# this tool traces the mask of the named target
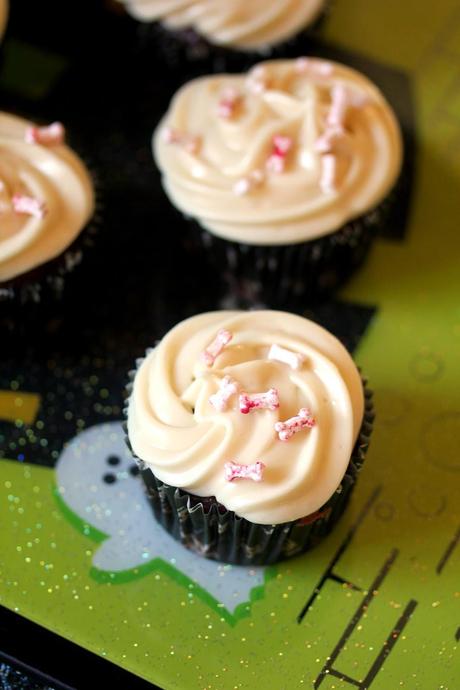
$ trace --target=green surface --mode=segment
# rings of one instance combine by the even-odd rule
[[[102,570],[93,566],[89,569],[91,577],[100,584],[128,584],[133,581],[147,576],[153,573],[163,574],[183,587],[195,597],[201,600],[224,620],[232,626],[236,625],[241,619],[250,616],[252,603],[258,601],[264,597],[265,585],[252,588],[250,594],[249,603],[245,602],[237,606],[233,612],[229,611],[203,587],[191,579],[170,563],[161,558],[153,558],[148,562],[127,570],[112,571]],[[110,537],[92,526],[69,508],[63,499],[56,485],[54,485],[52,491],[60,513],[74,528],[97,544],[101,543],[106,539]],[[275,576],[276,567],[265,568],[264,584],[269,581]]]
[[[27,99],[38,101],[46,97],[48,93],[62,74],[67,66],[67,61],[63,56],[44,51],[37,47],[18,40],[8,39],[4,48],[4,63],[0,80],[0,87]]]
[[[170,690],[228,690],[261,686],[282,690],[311,687],[387,558],[393,553],[395,561],[333,666],[354,679],[363,680],[409,602],[418,602],[388,657],[370,685],[371,690],[417,689],[456,690],[460,687],[460,649],[456,639],[460,626],[460,543],[442,566],[442,559],[460,527],[460,370],[460,273],[459,269],[460,167],[460,4],[451,0],[434,3],[356,0],[336,0],[325,28],[326,39],[407,72],[416,98],[418,150],[414,200],[409,231],[404,242],[379,241],[366,266],[341,296],[378,306],[379,311],[356,355],[375,391],[378,420],[364,471],[348,512],[329,539],[311,554],[279,566],[275,577],[265,585],[264,597],[253,603],[249,616],[233,624],[167,573],[156,571],[128,583],[97,582],[91,574],[91,559],[97,544],[67,521],[53,498],[53,471],[4,461],[0,463],[1,603]],[[382,489],[333,572],[362,588],[359,592],[329,579],[300,624],[295,620],[364,505],[377,485]],[[351,683],[329,676],[321,683],[321,690],[350,689]]]

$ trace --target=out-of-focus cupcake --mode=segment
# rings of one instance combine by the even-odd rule
[[[1,50],[1,44],[6,28],[8,17],[9,5],[8,0],[0,0],[0,52]]]
[[[303,39],[309,30],[317,24],[324,11],[326,0],[249,0],[135,0],[119,0],[133,17],[149,27],[153,26],[167,56],[175,58],[178,65],[185,56],[189,59],[200,58],[216,55],[223,57],[238,53],[244,55],[271,54],[289,44],[294,44],[296,39]]]
[[[366,453],[373,422],[372,400],[348,352],[328,331],[301,316],[275,311],[225,311],[202,314],[186,320],[172,329],[138,366],[133,375],[127,411],[128,441],[142,469],[142,474],[156,519],[181,543],[209,558],[243,564],[266,564],[307,551],[327,535],[346,508]]]
[[[7,22],[9,3],[8,5],[8,0],[0,0],[0,39],[3,35],[6,27]]]
[[[90,243],[94,228],[91,224],[95,209],[95,192],[89,171],[77,154],[64,143],[65,133],[61,122],[42,127],[11,114],[0,112],[0,309],[2,302],[22,303],[47,301],[49,297],[59,297],[62,293],[67,275],[81,262],[85,246]]]
[[[376,86],[364,75],[341,64],[315,59],[302,58],[295,60],[277,60],[258,64],[246,74],[205,76],[189,82],[178,91],[154,135],[154,157],[161,172],[165,190],[173,204],[186,216],[197,220],[191,227],[212,259],[224,270],[241,279],[258,283],[265,298],[270,304],[270,291],[274,286],[278,297],[295,293],[313,296],[327,292],[341,284],[361,264],[379,227],[383,225],[394,198],[402,163],[402,140],[399,126],[392,109]]]

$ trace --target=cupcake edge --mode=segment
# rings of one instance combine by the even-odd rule
[[[79,158],[86,167],[93,186],[94,198],[94,208],[92,216],[76,237],[66,249],[55,257],[14,278],[0,283],[0,306],[6,306],[14,308],[18,306],[44,303],[61,299],[64,291],[66,280],[82,263],[85,252],[93,248],[96,237],[100,230],[102,224],[103,200],[103,189],[101,180],[90,161],[78,154]]]

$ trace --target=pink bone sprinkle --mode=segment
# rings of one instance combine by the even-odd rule
[[[332,88],[332,103],[327,118],[327,126],[340,130],[344,130],[344,120],[346,112],[351,102],[347,89],[344,85],[338,84]]]
[[[31,126],[26,129],[24,138],[27,143],[36,143],[44,145],[63,144],[65,137],[65,129],[62,123],[58,122],[53,122],[52,124],[43,127]]]
[[[351,89],[342,84],[337,84],[332,89],[332,98],[331,107],[328,114],[327,121],[327,127],[344,132],[344,121],[346,113],[349,107],[362,108],[370,102],[368,96]]]
[[[298,413],[299,414],[283,422],[277,422],[275,425],[275,430],[278,434],[280,440],[286,441],[299,431],[305,428],[311,428],[315,426],[316,420],[311,415],[307,408],[301,408]]]
[[[296,59],[295,64],[295,68],[296,72],[300,73],[304,73],[310,69],[312,63],[310,58],[305,57],[300,57]]]
[[[247,194],[262,184],[265,178],[263,172],[257,169],[252,171],[248,176],[240,179],[234,184],[233,191],[235,195],[239,196],[243,196]]]
[[[268,77],[266,68],[262,65],[258,65],[249,73],[247,81],[247,85],[250,91],[257,93],[263,93],[268,87]]]
[[[12,199],[13,208],[16,213],[33,216],[37,218],[44,218],[47,212],[45,204],[32,197],[25,195],[15,194]]]
[[[315,145],[315,150],[321,153],[331,153],[335,140],[343,136],[343,130],[338,128],[332,127],[328,127],[320,137],[316,140]]]
[[[333,72],[333,65],[329,62],[325,61],[321,61],[318,65],[317,63],[313,68],[315,72],[319,75],[324,76],[330,76]]]
[[[163,135],[164,141],[169,144],[176,144],[182,147],[187,152],[191,154],[195,154],[198,152],[201,142],[200,137],[187,133],[185,133],[173,128],[168,127],[164,129]]]
[[[271,154],[267,161],[267,168],[274,173],[280,173],[284,172],[286,162],[286,158],[293,145],[293,141],[291,137],[280,135],[275,135],[273,138],[273,149]]]
[[[330,76],[333,71],[333,65],[326,61],[316,61],[306,57],[299,57],[295,62],[295,69],[297,73],[302,74],[310,71],[315,74],[319,76]]]
[[[219,387],[219,391],[210,397],[209,401],[215,409],[221,412],[226,410],[228,401],[238,390],[238,383],[228,375],[221,380]]]
[[[231,340],[233,336],[233,334],[227,330],[221,329],[214,340],[206,349],[202,354],[202,358],[206,365],[206,366],[211,367],[214,363],[217,357]]]
[[[322,168],[321,173],[320,184],[321,188],[324,193],[332,193],[335,189],[336,165],[336,157],[332,154],[327,154],[322,157]]]
[[[253,409],[267,409],[274,410],[279,408],[279,398],[278,391],[274,388],[272,388],[263,393],[259,393],[250,395],[244,392],[241,393],[239,397],[239,401],[240,413],[247,414]]]
[[[226,481],[232,481],[237,478],[250,479],[259,483],[262,479],[262,474],[265,467],[264,463],[258,461],[252,464],[246,465],[239,464],[232,461],[225,463],[224,468]]]
[[[224,119],[231,119],[235,114],[236,109],[240,105],[242,98],[240,93],[234,87],[229,87],[224,90],[221,98],[218,103],[217,110],[218,116]]]
[[[305,356],[303,354],[294,352],[290,350],[281,347],[275,344],[273,344],[270,349],[268,355],[268,359],[273,360],[279,361],[283,363],[288,364],[292,369],[297,370],[301,367],[305,360]]]

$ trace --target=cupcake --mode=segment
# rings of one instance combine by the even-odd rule
[[[15,303],[38,302],[50,296],[60,296],[67,275],[80,263],[84,246],[90,239],[89,225],[95,209],[95,195],[90,175],[84,163],[64,142],[64,129],[61,123],[40,127],[16,116],[0,111],[0,301],[10,301]]]
[[[133,17],[148,26],[153,24],[168,57],[175,57],[179,65],[184,57],[190,59],[202,58],[215,55],[223,57],[232,53],[239,53],[247,56],[253,54],[269,54],[297,38],[304,38],[307,31],[317,24],[324,11],[325,0],[286,0],[281,3],[277,0],[212,0],[119,0]]]
[[[175,95],[153,138],[154,157],[161,172],[164,188],[171,201],[184,215],[198,222],[191,225],[194,235],[219,268],[241,279],[259,284],[266,299],[294,294],[313,296],[326,293],[340,284],[361,264],[379,227],[383,225],[393,202],[402,164],[402,137],[395,115],[379,89],[359,72],[343,65],[318,59],[301,58],[263,62],[244,75],[217,75],[201,77],[186,84]]]
[[[266,564],[305,552],[321,540],[332,529],[347,505],[367,448],[373,420],[371,397],[346,349],[335,337],[318,325],[302,317],[279,311],[221,311],[197,315],[178,324],[149,352],[132,375],[127,412],[127,433],[130,447],[140,467],[154,515],[167,531],[189,548],[209,558],[237,564]]]
[[[8,15],[8,0],[0,0],[0,42],[3,37],[6,27]]]

